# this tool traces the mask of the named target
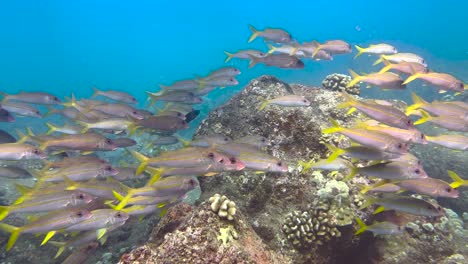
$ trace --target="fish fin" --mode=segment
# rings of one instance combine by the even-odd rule
[[[49,244],[54,245],[52,246],[58,247],[58,250],[55,256],[54,255],[54,259],[58,258],[63,252],[65,249],[65,247],[66,243],[64,242],[53,241],[49,241]]]
[[[360,219],[356,217],[355,219],[358,224],[360,228],[353,234],[358,235],[362,233],[367,230],[368,226]]]
[[[233,54],[226,51],[223,52],[225,53],[227,57],[224,62],[226,63],[232,59],[233,58]]]
[[[345,150],[339,148],[330,144],[324,143],[324,144],[328,149],[328,150],[332,152],[328,158],[327,157],[327,162],[331,162],[336,159],[336,158],[346,152],[345,151]]]
[[[468,185],[468,181],[467,181],[463,179],[455,172],[451,170],[447,170],[448,174],[453,181],[450,185],[453,188],[457,188],[463,185]]]
[[[373,67],[374,66],[384,61],[382,60],[386,58],[384,57],[386,56],[382,55],[378,58],[380,59],[378,59],[373,63]]]
[[[4,218],[8,216],[9,212],[9,210],[8,206],[0,206],[0,221],[4,219]]]
[[[353,86],[360,82],[362,78],[362,76],[361,76],[354,71],[350,69],[348,70],[352,78],[352,80],[348,83],[346,87],[348,88]]]
[[[355,47],[358,51],[358,52],[354,58],[355,59],[364,53],[366,49],[361,47],[357,45],[355,45]]]
[[[132,190],[129,190],[126,195],[126,196],[122,198],[122,196],[115,191],[112,191],[115,197],[117,198],[117,197],[121,198],[120,203],[112,209],[116,210],[120,210],[124,208],[127,204],[129,200],[133,197],[133,193]]]
[[[19,138],[16,142],[17,143],[23,143],[27,141],[27,140],[31,138],[18,129],[16,129],[16,134],[17,134]]]
[[[148,186],[151,185],[160,180],[161,176],[161,175],[164,171],[164,168],[161,168],[147,167],[146,171],[153,175],[151,177],[147,184]]]
[[[456,92],[455,91],[454,96],[457,96],[463,93],[460,92]]]
[[[47,135],[49,135],[56,131],[57,129],[57,127],[56,126],[52,124],[47,122],[46,125],[48,127],[48,131],[44,134]]]
[[[269,43],[267,43],[267,46],[269,50],[268,50],[267,54],[272,54],[276,49],[276,47]]]
[[[311,42],[311,43],[315,48],[314,52],[312,53],[312,57],[315,57],[317,54],[320,49],[321,51],[321,47],[320,43],[314,40],[314,41]]]
[[[90,124],[80,120],[75,120],[75,122],[79,125],[83,127],[80,132],[81,133],[86,133],[89,129]]]
[[[32,191],[34,189],[32,188],[24,185],[18,184],[16,182],[15,186],[18,192],[22,195],[24,195]]]
[[[168,210],[169,209],[165,208],[162,210],[161,211],[159,214],[160,217],[162,217],[166,215]]]
[[[122,201],[124,198],[122,195],[117,192],[113,190],[112,192],[114,196],[117,200]]]
[[[135,173],[135,175],[140,175],[145,169],[147,165],[149,158],[142,154],[138,152],[131,150],[130,149],[130,153],[140,162],[140,164]]]
[[[63,178],[65,183],[66,183],[67,187],[66,186],[65,190],[76,190],[77,186],[77,183],[66,176],[61,177]]]
[[[259,59],[249,54],[248,55],[250,59],[250,62],[248,68],[250,69],[254,67],[255,65],[259,63]]]
[[[385,209],[384,206],[379,206],[373,213],[373,214],[377,214],[382,212],[386,210]]]
[[[73,93],[72,92],[71,99],[69,101],[65,102],[64,102],[61,104],[65,107],[73,107],[77,106],[76,98],[75,97]]]
[[[103,228],[96,230],[97,240],[101,239],[105,234],[106,234],[107,230],[106,228]]]
[[[99,93],[101,92],[100,90],[93,86],[92,89],[93,89],[93,93],[90,98],[93,98],[101,94]]]
[[[392,70],[392,65],[394,64],[391,64],[388,60],[384,59],[382,59],[382,60],[385,65],[378,73],[381,74],[386,72],[390,70],[391,68]]]
[[[262,111],[269,103],[269,101],[261,97],[258,97],[258,100],[262,102],[261,103],[258,109],[260,111]]]
[[[186,147],[190,146],[191,142],[190,140],[185,139],[182,137],[178,135],[174,134],[173,136],[175,136],[181,144],[185,147]]]
[[[309,162],[301,161],[298,162],[298,165],[302,166],[303,168],[301,172],[301,173],[305,173],[310,170],[310,168],[316,163],[312,161],[314,160],[310,160]]]
[[[367,196],[365,197],[365,201],[359,208],[360,210],[364,209],[373,204],[377,201],[377,199],[373,197]]]
[[[100,239],[99,240],[100,245],[101,243],[101,246],[105,244],[107,241],[108,236],[106,235],[104,236]]]
[[[141,126],[139,126],[134,123],[133,123],[129,125],[128,128],[128,134],[131,136],[135,134],[136,132]]]
[[[403,85],[407,84],[419,78],[421,78],[419,77],[423,75],[420,73],[416,73],[412,75],[407,78],[402,84]]]
[[[368,185],[358,184],[358,186],[361,190],[360,191],[361,194],[365,194],[372,189],[373,186]]]
[[[429,103],[423,99],[416,94],[417,93],[411,92],[411,95],[413,102],[414,103],[406,108],[406,113],[411,113],[412,111],[417,109],[424,105],[426,105]]]
[[[359,101],[357,100],[353,97],[347,93],[346,92],[342,92],[342,95],[345,100],[343,103],[338,104],[337,108],[340,109],[344,108],[351,107],[357,104]]]
[[[414,122],[413,124],[416,125],[422,124],[430,120],[431,116],[425,111],[424,110],[420,110],[420,112],[422,115],[422,117]]]
[[[353,167],[349,167],[350,171],[346,176],[345,175],[344,181],[348,181],[354,177],[358,172],[358,168],[355,166],[351,166]]]
[[[322,130],[322,133],[327,134],[336,133],[341,131],[342,129],[342,128],[336,120],[332,119],[331,120],[331,124],[332,122],[333,126]]]
[[[248,43],[252,42],[255,38],[256,39],[259,33],[257,29],[256,29],[251,25],[249,25],[249,28],[252,32],[252,34],[248,40]]]
[[[45,245],[57,232],[58,231],[49,231],[46,235],[43,241],[42,240],[41,246]]]
[[[11,233],[10,237],[7,244],[6,250],[9,251],[13,246],[18,238],[20,234],[21,228],[3,223],[0,223],[0,230],[3,230],[4,232]]]

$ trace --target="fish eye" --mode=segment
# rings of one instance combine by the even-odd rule
[[[442,209],[439,205],[437,208],[438,211],[441,211]]]
[[[228,141],[230,140],[226,137],[225,136],[224,141],[228,142],[226,141]]]
[[[421,139],[425,139],[425,135],[423,134],[420,135]]]
[[[107,171],[112,171],[112,167],[110,166],[106,166],[105,169]]]
[[[132,98],[131,100],[135,102],[137,101],[136,98]]]
[[[400,143],[396,146],[400,149],[402,149],[403,145]]]
[[[190,178],[189,184],[192,186],[196,185],[196,184],[195,180],[191,179]]]
[[[107,144],[112,144],[112,140],[108,139],[106,141]]]
[[[277,163],[277,166],[281,167],[282,166],[282,162],[281,161]]]
[[[38,149],[34,149],[33,152],[35,154],[39,154],[39,150]]]
[[[231,159],[230,157],[230,161],[233,165],[234,164],[237,162],[235,158],[233,156]]]
[[[210,152],[209,154],[208,152],[208,156],[211,160],[212,159],[215,157],[214,153]]]
[[[306,103],[307,103],[307,100],[304,99],[303,102]]]
[[[121,218],[122,216],[122,215],[119,211],[116,215],[117,218]]]
[[[35,113],[39,115],[41,113],[39,111],[35,111]]]
[[[411,119],[410,121],[409,119],[407,122],[408,125],[411,125],[412,123]]]
[[[57,97],[53,97],[54,102],[55,101],[59,101],[59,98]]]
[[[82,212],[78,212],[76,215],[79,217],[83,217],[83,213]]]
[[[264,139],[263,137],[261,140],[262,143],[265,143],[266,141],[265,137]]]
[[[133,111],[132,114],[137,115],[137,112],[135,111]]]
[[[448,187],[447,186],[446,191],[450,193],[452,190],[452,188]]]
[[[232,82],[234,82],[234,79],[232,78],[228,79]]]
[[[421,170],[420,169],[416,169],[414,172],[417,174],[420,174],[421,172]]]
[[[84,197],[85,199],[84,194],[79,194],[78,197],[80,199],[84,199]]]
[[[224,163],[224,159],[222,159],[218,162],[223,163]]]

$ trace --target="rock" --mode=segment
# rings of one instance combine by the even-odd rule
[[[424,230],[428,231],[429,232],[433,232],[434,230],[434,226],[430,223],[424,223],[422,226]]]

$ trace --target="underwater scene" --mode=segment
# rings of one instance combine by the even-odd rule
[[[455,0],[375,1],[224,1],[106,0],[94,1],[27,0],[0,2],[0,187],[0,264],[107,263],[288,264],[395,264],[418,263],[451,264],[468,263],[468,45],[468,2]]]

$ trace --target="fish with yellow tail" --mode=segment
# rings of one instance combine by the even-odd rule
[[[388,61],[393,63],[408,62],[415,62],[427,67],[427,65],[424,59],[418,55],[411,53],[395,53],[397,54],[385,55],[381,55],[379,59],[375,61],[373,65],[376,65],[382,62],[383,62],[384,59]]]
[[[261,37],[266,41],[268,41],[276,43],[288,43],[292,42],[292,38],[290,34],[284,30],[282,29],[270,28],[266,28],[262,31],[258,30],[251,25],[249,25],[249,28],[252,32],[252,34],[248,41],[249,43],[256,39],[257,37]]]
[[[422,115],[422,117],[418,120],[413,123],[416,125],[422,124],[429,121],[430,122],[438,126],[449,130],[463,132],[468,132],[468,120],[464,120],[457,116],[431,116],[426,112],[423,110],[419,110]]]
[[[458,188],[462,186],[468,186],[468,180],[462,179],[456,172],[449,170],[448,171],[448,175],[452,178],[453,182],[449,185],[453,188]]]
[[[303,168],[302,173],[304,173],[311,169],[315,169],[333,171],[348,170],[350,174],[346,175],[346,178],[350,178],[353,177],[356,172],[355,167],[352,163],[344,159],[340,158],[337,158],[329,162],[327,159],[323,159],[316,162],[313,161],[315,160],[310,160],[309,162],[299,161],[299,166],[300,164]]]
[[[259,105],[259,110],[262,110],[267,106],[272,104],[277,105],[289,107],[306,107],[311,105],[311,102],[304,97],[305,96],[293,95],[284,95],[286,96],[282,96],[272,99],[268,100],[262,99],[264,98],[259,98],[262,102],[260,106]]]
[[[405,80],[403,84],[407,84],[417,79],[421,79],[427,83],[436,87],[440,90],[439,93],[443,93],[449,90],[454,92],[461,93],[468,88],[462,81],[449,74],[445,73],[431,72],[425,73],[417,73],[412,75]]]
[[[359,229],[353,234],[358,235],[366,231],[370,231],[375,235],[397,235],[403,233],[404,228],[401,226],[395,225],[394,223],[388,222],[376,222],[371,225],[366,225],[361,219],[357,218],[356,219],[357,224],[358,222],[359,228]]]
[[[311,44],[315,46],[315,49],[311,57],[315,57],[317,53],[321,50],[323,50],[333,55],[334,54],[342,54],[351,53],[352,49],[350,44],[342,40],[329,40],[322,44],[321,44],[316,41],[311,42],[313,43]]]
[[[455,150],[459,150],[464,151],[468,150],[468,136],[461,135],[457,134],[449,134],[445,135],[431,136],[426,136],[427,141],[434,144]]]
[[[434,101],[430,103],[426,101],[413,92],[411,93],[413,104],[407,107],[406,112],[409,113],[413,113],[414,110],[421,109],[427,112],[432,115],[439,116],[457,116],[463,119],[468,120],[468,108],[464,107],[464,102],[450,101]]]
[[[366,75],[360,75],[350,69],[349,71],[353,79],[347,85],[348,88],[353,86],[360,82],[363,82],[373,86],[379,87],[380,89],[387,90],[401,90],[407,87],[403,84],[403,80],[397,74],[389,72],[381,73],[373,73]]]
[[[266,55],[264,52],[256,50],[252,50],[248,49],[250,50],[241,50],[237,52],[233,53],[232,53],[225,51],[223,52],[226,54],[227,58],[225,60],[225,64],[233,58],[244,59],[250,59],[250,56],[255,57],[265,57]]]
[[[423,65],[417,62],[410,62],[404,61],[397,63],[392,63],[386,60],[386,59],[382,59],[385,65],[378,73],[382,73],[386,72],[390,70],[394,70],[400,73],[411,75],[418,73],[424,73],[428,72],[428,69]]]
[[[380,206],[374,211],[374,214],[389,210],[393,210],[404,213],[421,216],[441,216],[445,214],[445,212],[443,208],[437,204],[430,203],[422,199],[415,198],[407,196],[389,195],[382,198],[370,197],[366,197],[366,202],[359,208],[362,210],[373,204],[376,204]]]
[[[394,54],[398,52],[396,48],[393,46],[388,44],[382,43],[378,43],[380,44],[373,44],[366,48],[363,48],[355,44],[355,48],[359,51],[358,52],[354,58],[355,59],[361,55],[365,53],[370,54],[379,55],[383,54],[385,55],[390,54]]]

